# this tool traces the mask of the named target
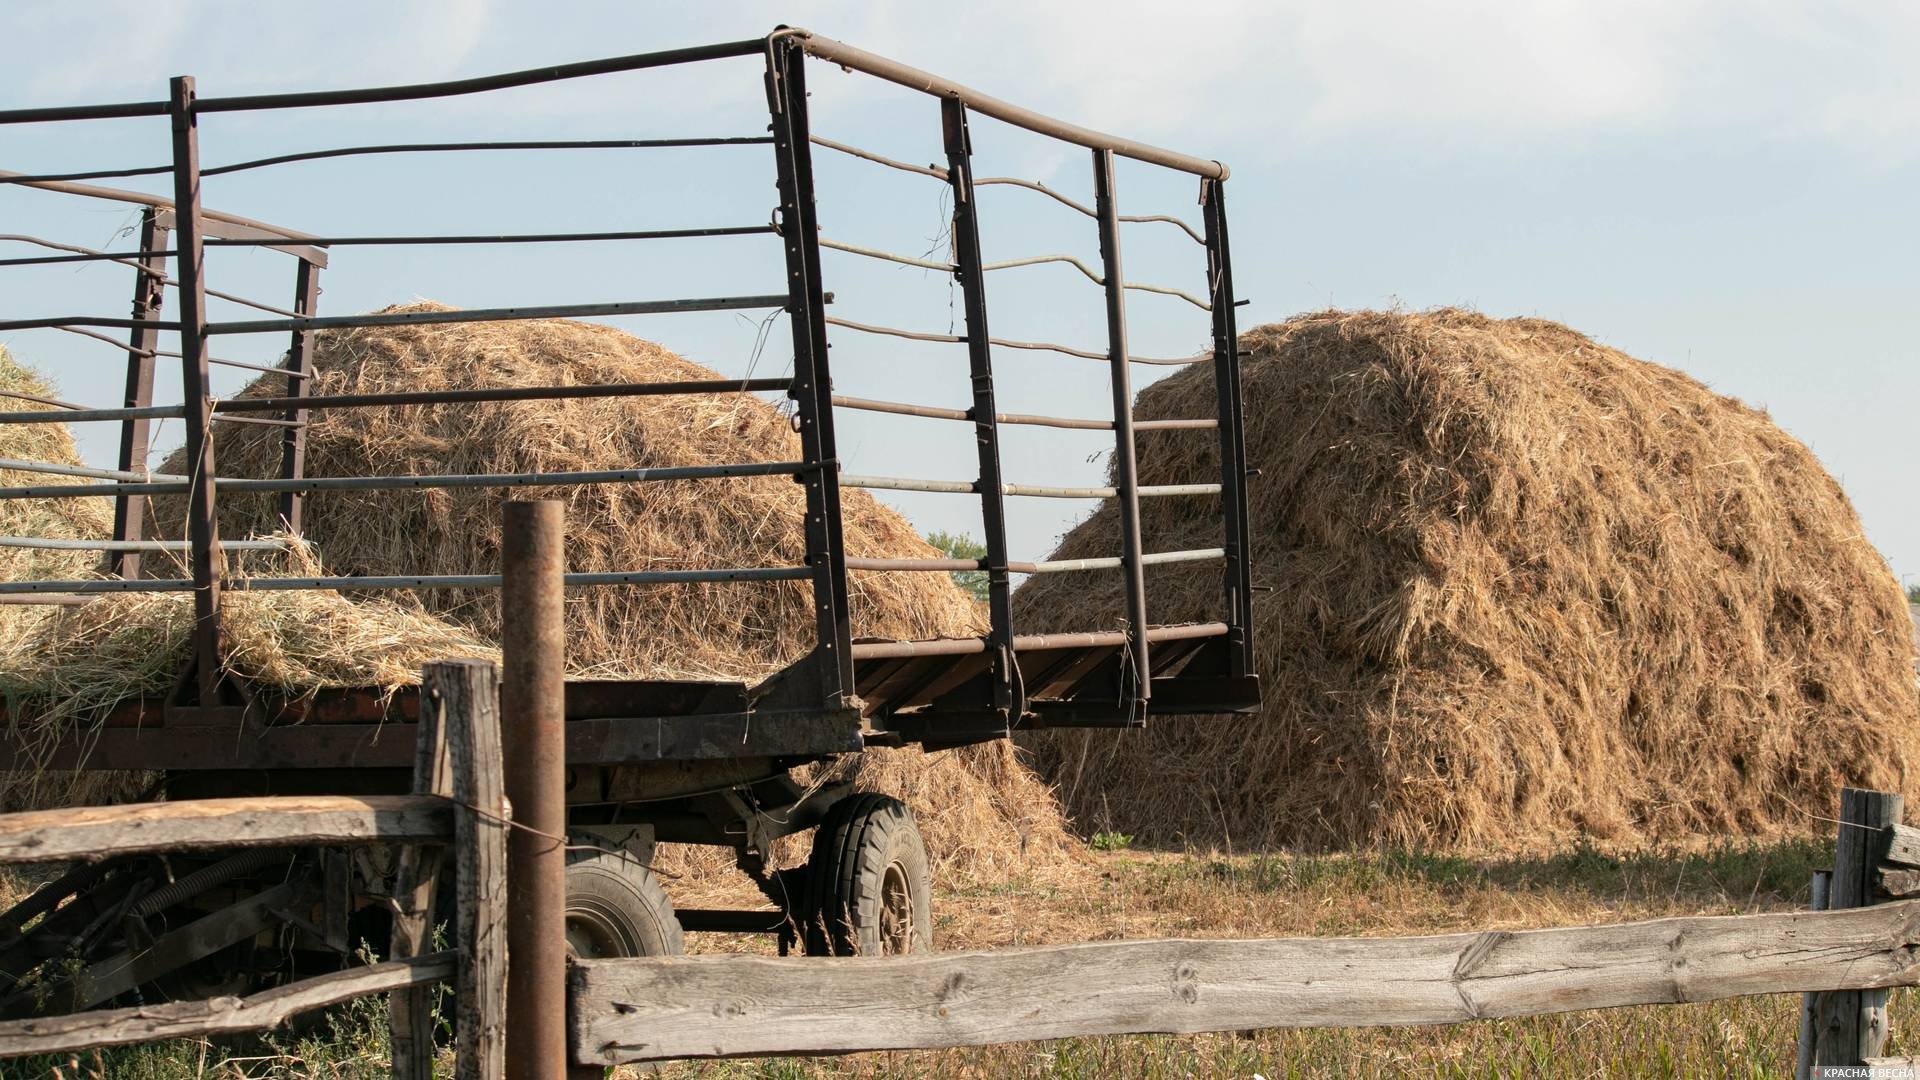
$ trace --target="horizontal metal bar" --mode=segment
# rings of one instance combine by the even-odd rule
[[[140,348],[96,331],[74,326],[61,326],[54,329],[88,338],[120,349],[134,356],[149,356],[158,355],[150,350]]]
[[[1147,223],[1158,222],[1172,224],[1179,228],[1197,243],[1206,244],[1203,236],[1191,226],[1179,218],[1169,215],[1118,215],[1118,221],[1132,223]]]
[[[861,660],[946,655],[964,655],[984,652],[987,645],[982,638],[952,638],[935,640],[857,643],[851,646],[853,660]],[[1107,631],[1040,635],[1020,635],[1013,638],[1013,646],[1016,652],[1071,648],[1090,648],[1125,644],[1129,637],[1124,631]],[[1221,636],[1228,631],[1226,624],[1217,622],[1150,627],[1144,636],[1150,642]]]
[[[873,571],[948,572],[962,572],[984,569],[983,560],[973,559],[958,559],[924,558],[920,559],[847,557],[846,564],[848,569]]]
[[[212,365],[255,371],[266,374],[283,375],[299,379],[313,378],[313,373],[297,371],[276,365],[266,365],[209,357],[207,362]],[[152,354],[160,357],[181,358],[181,353],[177,351],[160,350]]]
[[[292,230],[276,227],[266,228],[245,221],[223,222],[221,217],[211,216],[203,211],[201,225],[204,236],[232,239],[254,239],[290,236],[299,241],[305,238]],[[293,256],[317,268],[325,268],[328,264],[328,256],[325,249],[307,244],[276,244],[269,249]],[[169,206],[160,208],[156,213],[155,220],[158,227],[177,229],[179,224],[174,210]]]
[[[1220,421],[1212,418],[1196,418],[1192,419],[1178,418],[1174,419],[1136,420],[1134,424],[1135,431],[1217,429]]]
[[[1044,194],[1076,211],[1089,217],[1097,217],[1096,211],[1058,192],[1044,184],[1013,177],[989,177],[974,180],[975,187],[994,185],[1016,186]],[[1205,244],[1205,238],[1191,226],[1179,218],[1169,215],[1117,215],[1117,221],[1128,223],[1167,223],[1178,227],[1197,243]]]
[[[42,593],[30,595],[8,595],[0,594],[0,606],[80,606],[92,601],[94,597],[63,593]]]
[[[1052,560],[1022,564],[1017,568],[1010,565],[1009,569],[1016,572],[1035,573],[1071,572],[1118,568],[1123,565],[1122,557],[1107,557],[1065,560]],[[1225,548],[1215,548],[1142,554],[1140,562],[1144,565],[1161,565],[1200,561],[1216,561],[1225,559]]]
[[[963,336],[948,334],[933,334],[865,324],[837,317],[828,316],[824,319],[827,324],[872,334],[897,337],[914,340],[948,343],[958,343],[966,340]]]
[[[170,173],[172,169],[171,164],[154,166],[41,174],[24,174],[0,179],[0,184],[28,184],[44,182],[64,182],[107,179],[114,179]]]
[[[221,493],[439,489],[542,486],[670,481],[732,477],[799,475],[814,467],[804,462],[767,462],[701,466],[683,466],[614,470],[504,474],[467,474],[245,479],[217,478],[216,490]],[[186,483],[159,482],[0,488],[0,499],[179,494],[186,493]]]
[[[991,338],[990,343],[996,346],[1035,351],[1048,351],[1081,358],[1108,362],[1109,358],[1106,353],[1085,350],[1048,342],[1032,342],[1001,338]],[[1129,363],[1170,366],[1183,366],[1210,360],[1210,353],[1186,358],[1162,358],[1128,355]]]
[[[0,124],[7,124],[102,119],[116,119],[168,115],[169,103],[164,101],[45,107],[0,111]]]
[[[139,259],[174,257],[179,253],[172,250],[114,253],[17,234],[0,235],[0,240],[23,242],[75,253],[71,255],[0,260],[0,266],[107,261],[130,267],[143,274],[158,278],[163,284],[178,288],[177,280],[144,263]],[[207,288],[203,292],[210,296],[274,314],[296,317],[298,313],[218,290]]]
[[[848,557],[848,569],[878,571],[921,571],[966,572],[986,569],[984,559],[901,559]],[[1008,562],[1007,569],[1013,573],[1032,574],[1110,569],[1122,566],[1124,561],[1119,557],[1033,562]],[[1196,549],[1190,550],[1144,554],[1141,559],[1142,565],[1158,565],[1225,559],[1225,549]]]
[[[83,406],[57,399],[12,390],[0,389],[0,397],[28,401],[46,405],[56,408],[68,410],[77,410],[85,408]]]
[[[877,490],[899,490],[938,493],[970,494],[978,492],[978,481],[927,480],[853,474],[843,474],[840,478],[841,486]],[[1116,494],[1114,487],[1076,487],[1010,483],[1003,483],[1003,494],[1010,496],[1064,498],[1113,498]],[[1158,497],[1219,494],[1220,484],[1184,484],[1180,485],[1150,485],[1138,487],[1137,492],[1140,497]]]
[[[944,181],[948,180],[948,171],[936,165],[920,166],[907,163],[819,136],[810,136],[809,142],[846,154],[899,170],[929,176]]]
[[[308,425],[303,421],[289,420],[277,418],[265,418],[245,416],[233,416],[217,415],[210,418],[212,422],[247,424],[291,428],[304,427]]]
[[[192,579],[133,579],[103,578],[78,580],[0,581],[0,596],[12,595],[16,596],[53,594],[84,595],[119,593],[155,593],[192,591]]]
[[[771,144],[772,136],[742,136],[616,140],[543,140],[393,144],[346,147],[286,154],[240,162],[203,169],[201,176],[212,176],[283,164],[364,155],[431,152],[565,149],[631,149]],[[170,171],[170,166],[162,166],[157,171]]]
[[[235,591],[368,590],[431,588],[499,588],[501,575],[423,575],[419,576],[345,576],[294,578],[237,577],[222,580],[221,588]],[[562,580],[568,587],[799,580],[810,578],[813,570],[807,567],[772,567],[581,573],[567,573]],[[0,582],[0,595],[15,595],[190,592],[194,587],[191,579],[106,579]]]
[[[1117,155],[1206,177],[1225,180],[1230,171],[1222,164],[1102,133],[1020,107],[930,73],[798,28],[788,31],[808,54],[936,97],[960,99],[971,110],[1035,132],[1097,150],[1110,150]]]
[[[876,490],[901,490],[927,492],[971,494],[977,492],[977,483],[972,481],[941,481],[848,474],[840,476],[840,486]]]
[[[833,395],[832,402],[833,406],[872,412],[961,421],[972,421],[972,411],[924,406],[838,395]]]
[[[1017,636],[1014,641],[1016,651],[1033,651],[1045,649],[1087,647],[1124,644],[1129,637],[1125,631],[1091,632]],[[1208,623],[1150,626],[1144,636],[1150,642],[1154,642],[1223,636],[1229,629],[1225,623],[1213,622]]]
[[[1066,254],[1049,254],[984,264],[982,271],[993,271],[1049,263],[1065,263],[1074,267],[1095,284],[1104,284],[1104,278],[1078,259]]]
[[[87,477],[101,479],[143,482],[155,480],[166,481],[186,481],[187,477],[173,474],[143,473],[122,470],[100,469],[85,466],[0,458],[0,470]]]
[[[736,297],[703,298],[663,301],[642,301],[573,305],[550,305],[537,307],[405,312],[399,313],[211,323],[204,328],[207,334],[282,332],[313,329],[526,320],[530,319],[670,313],[785,307],[790,300],[785,293]]]
[[[104,260],[122,262],[148,273],[158,274],[136,260],[146,258],[172,257],[178,254],[174,250],[153,251],[109,252],[83,246],[65,243],[25,234],[0,234],[0,241],[23,243],[73,254],[68,256],[27,258],[0,260],[0,265],[30,265]]]
[[[770,234],[776,231],[771,224],[637,231],[562,233],[444,235],[330,236],[313,238],[304,242],[329,247],[389,245],[393,246],[546,243],[692,238]],[[210,238],[203,242],[209,247],[282,247],[295,243],[267,238],[242,238],[230,239]]]
[[[1127,290],[1146,292],[1175,297],[1183,300],[1202,310],[1212,311],[1210,303],[1179,289],[1151,284],[1127,282],[1122,287]]]
[[[585,77],[732,57],[764,55],[765,39],[755,39],[608,58],[449,81],[383,87],[198,99],[193,110],[198,114],[217,112],[376,103],[461,95]]]
[[[861,255],[867,257],[922,268],[951,273],[958,269],[954,264],[927,260],[841,242],[821,237],[818,244],[824,248]]]
[[[285,376],[292,379],[310,379],[314,377],[313,373],[294,370],[277,366],[256,364],[219,358],[209,357],[207,362],[211,365],[253,371],[266,374]]]
[[[259,591],[442,588],[498,588],[501,583],[501,575],[442,575],[438,576],[328,577],[304,578],[236,578],[224,583],[222,587],[239,591]],[[698,569],[620,572],[570,573],[563,576],[564,584],[571,587],[797,580],[809,578],[813,573],[810,567],[793,567]]]
[[[294,408],[313,410],[336,408],[536,400],[567,400],[608,397],[686,395],[785,391],[792,383],[787,377],[738,380],[708,380],[652,383],[497,388],[287,397],[237,398],[214,402],[214,413],[273,412]]]
[[[39,411],[27,412],[0,412],[0,424],[61,423],[99,421],[115,421],[133,419],[180,418],[185,415],[182,405],[127,408],[93,409],[76,409],[58,412]]]
[[[63,329],[70,327],[93,327],[127,329],[148,328],[159,330],[178,330],[180,324],[176,321],[144,320],[90,316],[67,316],[26,319],[0,320],[0,330]]]
[[[24,186],[110,201],[171,209],[174,201],[169,197],[120,189],[64,182],[21,181]],[[246,228],[256,229],[297,240],[307,239],[303,233],[239,216],[212,210],[202,209],[201,213],[204,218]],[[12,179],[17,180],[26,174],[0,168],[0,180]]]
[[[83,540],[9,536],[0,536],[0,547],[46,550],[121,552],[170,552],[191,550],[191,540]],[[278,540],[234,540],[224,539],[219,542],[223,550],[279,551],[288,549],[289,543]]]
[[[975,187],[999,185],[1004,186],[1015,186],[1039,192],[1089,217],[1098,217],[1093,209],[1073,200],[1041,183],[1012,177],[987,177],[974,180]]]
[[[58,256],[41,256],[0,259],[0,267],[46,265],[97,262],[103,261],[138,266],[133,260],[141,256],[164,257],[174,257],[178,253],[171,249],[158,251],[114,253],[106,252],[73,254]],[[7,236],[0,239],[24,239],[17,237]]]

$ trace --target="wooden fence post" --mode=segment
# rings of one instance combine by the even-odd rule
[[[1835,910],[1865,906],[1875,902],[1876,874],[1886,828],[1899,822],[1903,805],[1901,795],[1846,788],[1842,791],[1828,907]],[[1821,994],[1815,1008],[1813,1066],[1862,1064],[1866,1058],[1881,1056],[1887,1036],[1886,989],[1832,991]]]
[[[401,850],[396,875],[395,897],[400,909],[395,912],[388,959],[411,959],[428,951],[435,924],[434,900],[445,849],[437,845],[411,845]],[[417,987],[390,996],[390,1046],[394,1080],[433,1080],[434,1037],[432,1017],[434,987]],[[444,717],[445,694],[438,685],[447,675],[428,668],[423,674],[422,704],[417,727],[412,793],[450,798],[454,793]]]
[[[1795,1080],[1810,1080],[1816,1021],[1820,994],[1810,992],[1803,994],[1797,1052],[1794,1074]],[[1810,884],[1810,911],[1828,911],[1832,874],[1830,870],[1814,871]]]
[[[456,948],[461,959],[456,983],[456,1080],[502,1080],[505,1071],[506,939],[506,846],[511,810],[504,795],[498,701],[498,671],[492,663],[465,659],[428,665],[424,690],[439,709],[450,763],[455,809],[454,842],[458,903]]]

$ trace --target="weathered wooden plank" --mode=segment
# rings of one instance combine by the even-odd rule
[[[441,845],[411,845],[400,851],[394,894],[398,910],[394,913],[389,952],[389,959],[409,958],[425,954],[434,924],[434,896],[446,849]],[[393,1080],[433,1080],[433,1049],[432,986],[419,986],[390,995],[390,1039]],[[421,713],[416,728],[416,749],[412,793],[452,798],[453,784],[442,710],[429,708]]]
[[[1895,822],[1886,829],[1881,839],[1882,847],[1880,858],[1882,862],[1908,867],[1920,868],[1920,829]]]
[[[1900,795],[1843,787],[1840,799],[1833,871],[1830,887],[1829,908],[1848,909],[1874,904],[1875,873],[1889,835],[1888,828],[1900,820],[1904,800]],[[1846,987],[1823,994],[1816,1004],[1812,1065],[1859,1065],[1865,1057],[1881,1055],[1887,1035],[1886,994],[1883,990]]]
[[[438,953],[401,961],[391,961],[311,978],[246,998],[226,997],[0,1022],[0,1058],[73,1051],[167,1039],[224,1035],[272,1029],[298,1013],[337,1004],[352,998],[436,982],[451,977],[456,964],[452,953]]]
[[[453,823],[451,808],[445,799],[411,796],[285,796],[196,800],[60,809],[0,815],[0,863],[94,860],[116,855],[196,849],[371,842],[413,842],[450,836]]]
[[[506,851],[510,812],[504,793],[498,701],[498,671],[492,663],[475,660],[437,662],[426,667],[422,713],[438,708],[445,729],[454,789],[458,911],[456,938],[461,961],[456,982],[457,1002],[455,1030],[457,1080],[500,1080],[504,1076],[507,954],[506,917]]]
[[[1893,898],[1904,898],[1920,895],[1920,870],[1899,869],[1883,867],[1878,871],[1876,895]]]
[[[1818,1006],[1820,995],[1816,993],[1803,993],[1802,998],[1794,1080],[1809,1080],[1815,1036]],[[1829,909],[1831,870],[1818,870],[1813,873],[1810,885],[1810,911],[1824,911]]]
[[[1404,938],[1134,941],[884,958],[777,958],[740,955],[580,961],[572,968],[573,1046],[581,1064],[612,1064],[656,1059],[961,1046],[1105,1034],[1443,1023],[1783,992],[1920,984],[1920,900],[1846,911],[1668,919],[1619,925]]]

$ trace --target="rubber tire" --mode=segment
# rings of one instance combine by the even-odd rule
[[[830,808],[816,832],[807,867],[808,916],[804,928],[804,949],[808,955],[885,955],[891,952],[882,940],[881,917],[888,867],[897,867],[896,882],[904,884],[912,922],[907,944],[908,952],[932,952],[931,884],[926,850],[911,811],[897,799],[877,793],[861,793],[843,799]]]
[[[565,874],[569,956],[581,957],[579,943],[586,939],[599,939],[594,958],[679,955],[684,953],[683,933],[669,899],[654,872],[629,853],[606,845],[596,837],[573,834]]]

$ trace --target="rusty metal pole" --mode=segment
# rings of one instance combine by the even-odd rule
[[[503,680],[501,690],[501,725],[504,744],[511,749],[505,760],[505,785],[516,825],[509,836],[507,879],[508,905],[507,1076],[516,1080],[546,1080],[567,1075],[566,1013],[565,870],[564,638],[563,619],[564,511],[559,500],[508,502],[503,511]]]

